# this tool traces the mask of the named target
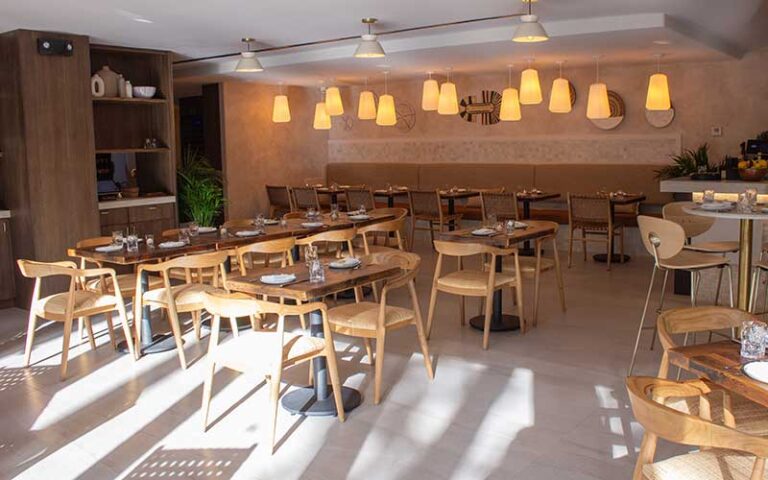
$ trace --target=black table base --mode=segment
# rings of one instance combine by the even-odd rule
[[[592,257],[596,262],[607,263],[607,258],[608,258],[607,254],[596,254]],[[621,263],[621,254],[612,254],[611,261],[613,263]],[[625,263],[630,261],[631,257],[625,254],[623,260]]]
[[[299,388],[284,395],[281,400],[281,404],[283,408],[292,414],[296,415],[313,416],[337,416],[337,411],[332,388],[329,384],[326,388],[329,396],[323,400],[317,400],[314,388],[310,387]],[[362,401],[362,397],[359,391],[348,387],[342,387],[342,402],[345,412],[349,412],[359,406]]]
[[[176,348],[175,340],[172,334],[155,334],[152,338],[149,344],[141,346],[141,354],[153,354],[160,353],[172,350]],[[122,353],[129,353],[127,346],[127,342],[124,340],[117,344],[118,350]]]
[[[499,318],[491,317],[490,330],[491,332],[512,331],[520,329],[520,320],[517,315],[502,314]],[[485,318],[484,315],[479,315],[471,318],[468,323],[474,328],[478,330],[484,331]]]
[[[532,257],[536,255],[535,249],[529,246],[527,248],[524,243],[524,245],[523,247],[519,249],[519,255],[523,256]],[[528,242],[524,242],[529,245],[531,244]],[[544,253],[542,250],[542,254]]]

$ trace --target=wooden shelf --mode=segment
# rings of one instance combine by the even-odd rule
[[[102,97],[93,97],[93,102],[98,104],[99,103],[137,105],[152,105],[156,104],[160,105],[164,105],[168,103],[167,99],[161,98],[138,98]]]
[[[171,150],[167,147],[161,147],[157,148],[115,148],[97,149],[94,151],[98,154],[113,153],[155,153],[168,152]]]

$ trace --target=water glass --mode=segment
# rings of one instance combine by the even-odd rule
[[[265,220],[263,215],[259,214],[255,220],[254,221],[254,230],[260,233],[264,233],[265,229]]]
[[[764,323],[751,320],[742,323],[741,338],[741,357],[747,359],[757,359],[761,358],[765,355],[766,345],[766,335],[768,332]]]
[[[756,189],[754,188],[747,188],[744,193],[745,193],[746,200],[750,206],[751,207],[755,207],[757,204],[757,196],[758,194]]]
[[[515,228],[516,224],[515,220],[507,220],[506,224],[505,225],[506,233],[508,234],[512,234],[515,232]]]
[[[286,228],[288,227],[288,223],[287,219],[283,218],[281,218],[280,221],[280,227],[282,228]]]
[[[121,245],[121,247],[124,243],[124,234],[122,230],[114,230],[116,231],[112,231],[112,243],[115,245]]]
[[[306,265],[309,267],[310,263],[315,260],[319,260],[318,251],[316,246],[311,245],[307,245],[304,250],[304,256]]]
[[[487,215],[487,222],[486,227],[489,228],[495,228],[495,227],[497,223],[497,216],[494,214],[491,214]]]
[[[331,206],[330,216],[331,220],[337,220],[339,217],[339,207],[337,203],[332,203]]]
[[[187,228],[183,228],[179,230],[179,241],[186,245],[188,245],[191,243],[189,230]]]
[[[191,236],[197,236],[199,233],[199,225],[195,222],[190,222],[188,226],[189,234]]]
[[[324,268],[320,259],[316,258],[309,262],[309,283],[321,283],[325,281],[325,273]]]
[[[362,215],[366,214],[367,209],[366,208],[365,204],[360,204],[358,209],[358,213]]]
[[[219,234],[221,238],[226,238],[228,235],[228,231],[226,227],[222,226],[221,226],[219,230]]]
[[[307,220],[311,221],[315,220],[317,216],[317,212],[315,208],[313,207],[308,207],[306,215],[307,219]]]
[[[126,238],[127,251],[130,252],[137,252],[138,250],[138,236],[135,234],[129,234]]]
[[[145,237],[145,243],[148,249],[154,249],[155,245],[154,235],[152,234],[146,234]]]
[[[715,200],[715,191],[710,189],[706,190],[704,190],[703,195],[703,202],[706,203],[714,202]]]

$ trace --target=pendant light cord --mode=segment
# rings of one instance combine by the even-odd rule
[[[386,72],[383,72],[384,76],[385,89],[384,94],[387,95],[388,93],[388,76],[389,72],[388,71],[384,71]]]
[[[512,88],[512,70],[513,66],[512,65],[508,65],[508,88]]]

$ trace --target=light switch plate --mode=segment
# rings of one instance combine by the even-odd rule
[[[712,128],[711,126],[710,132],[711,136],[715,137],[719,137],[722,136],[722,127],[718,126],[713,126]]]

